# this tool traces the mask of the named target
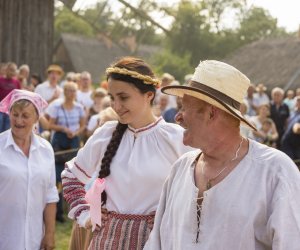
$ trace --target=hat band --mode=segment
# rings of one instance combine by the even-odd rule
[[[204,84],[198,82],[192,81],[191,81],[189,85],[191,87],[196,88],[205,92],[211,95],[221,101],[234,108],[238,110],[240,109],[240,103],[237,101],[228,96],[221,92]]]

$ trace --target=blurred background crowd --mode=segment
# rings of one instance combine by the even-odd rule
[[[63,222],[62,192],[60,175],[64,167],[64,163],[75,155],[79,148],[83,146],[96,129],[106,121],[118,119],[117,115],[111,107],[111,100],[107,90],[107,81],[94,84],[90,73],[86,71],[80,72],[65,72],[61,66],[53,64],[48,66],[46,70],[46,80],[39,75],[31,72],[29,66],[24,64],[19,66],[12,62],[0,63],[0,101],[14,89],[24,89],[38,93],[47,101],[49,105],[36,126],[36,133],[50,141],[56,155],[56,170],[57,186],[60,193],[60,200],[56,220]],[[242,114],[250,120],[256,127],[258,131],[252,131],[242,124],[240,129],[244,136],[280,150],[289,155],[296,163],[300,158],[300,129],[299,125],[300,115],[300,88],[285,91],[277,86],[268,90],[262,82],[250,86],[240,110]],[[164,118],[167,122],[176,123],[176,115],[181,106],[180,98],[165,95],[158,89],[153,107],[155,114]],[[161,87],[171,85],[186,84],[192,79],[190,74],[183,77],[184,81],[180,83],[170,73],[164,73],[159,77],[161,81]],[[0,133],[10,128],[8,114],[0,113]]]

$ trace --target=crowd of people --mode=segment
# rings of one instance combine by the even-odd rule
[[[26,65],[17,66],[14,62],[0,63],[0,156],[2,160],[0,164],[0,199],[8,201],[0,206],[0,224],[9,226],[1,231],[7,238],[0,240],[0,249],[54,249],[55,220],[64,224],[64,201],[69,205],[68,217],[74,220],[69,250],[102,249],[224,249],[298,249],[300,236],[300,216],[295,213],[296,205],[300,205],[299,199],[292,199],[300,189],[299,174],[293,161],[298,163],[300,159],[300,88],[286,91],[276,86],[268,92],[264,84],[251,84],[248,78],[232,66],[221,62],[208,60],[200,63],[193,74],[186,75],[184,83],[180,83],[168,72],[157,78],[146,61],[132,57],[124,57],[107,67],[105,81],[94,85],[90,72],[65,72],[61,66],[53,64],[47,68],[45,81],[37,74],[30,74],[30,67]],[[249,203],[261,205],[253,212]],[[11,206],[16,216],[6,216]],[[281,222],[280,216],[286,216],[287,223]],[[287,230],[295,230],[286,236]],[[240,237],[231,241],[240,232]],[[213,238],[223,235],[219,240]]]
[[[254,124],[258,131],[252,131],[244,127],[241,127],[241,133],[245,136],[259,142],[278,149],[284,152],[291,157],[294,161],[298,161],[300,158],[300,135],[298,131],[298,124],[300,120],[300,88],[297,88],[295,91],[290,89],[285,92],[282,88],[274,87],[270,92],[270,97],[267,93],[267,88],[262,84],[255,85],[251,84],[247,91],[247,94],[244,100],[241,110],[244,116],[250,120]]]

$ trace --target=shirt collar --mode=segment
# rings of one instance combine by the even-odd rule
[[[157,125],[164,122],[163,118],[161,117],[159,117],[156,121],[146,126],[141,128],[135,129],[128,125],[128,127],[129,131],[130,131],[135,134],[141,134],[142,132],[146,132],[146,131],[148,132],[153,130],[156,126]]]
[[[41,143],[39,143],[37,136],[38,135],[35,135],[32,131],[31,138],[32,138],[31,142],[31,146],[30,151],[36,149],[40,147],[45,147],[45,145]],[[18,148],[18,147],[13,138],[11,129],[9,129],[7,138],[6,143],[4,148],[6,148],[10,146],[13,146],[15,149]]]

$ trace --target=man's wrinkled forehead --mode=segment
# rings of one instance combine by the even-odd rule
[[[209,105],[211,105],[206,102],[192,96],[188,95],[185,94],[182,99],[182,104],[184,108],[195,108],[200,109],[198,108],[202,109],[202,108],[207,106]]]

